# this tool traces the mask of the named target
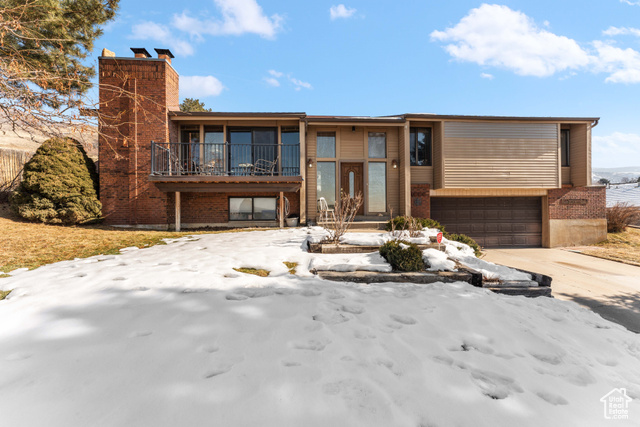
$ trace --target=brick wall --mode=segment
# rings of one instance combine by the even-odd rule
[[[606,187],[575,187],[573,188],[567,188],[548,190],[549,215],[549,219],[601,219],[606,218]]]
[[[411,184],[411,216],[415,217],[424,218],[430,218],[430,184]]]
[[[150,141],[166,142],[177,134],[175,129],[169,129],[168,110],[176,108],[178,100],[178,75],[166,61],[154,59],[128,59],[104,57],[99,59],[100,101],[101,122],[99,140],[100,180],[100,197],[103,207],[103,215],[107,224],[167,224],[167,195],[148,182],[151,164]]]
[[[228,208],[228,197],[278,197],[279,193],[217,193],[195,192],[191,193],[185,192],[181,194],[181,222],[186,224],[221,223],[225,223],[229,221]],[[294,193],[284,193],[285,197],[289,200],[290,208],[290,215],[300,215],[299,191]],[[175,198],[174,193],[168,193],[169,202],[166,214],[171,224],[175,221]]]

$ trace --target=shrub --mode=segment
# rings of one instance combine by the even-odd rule
[[[420,271],[424,270],[424,264],[422,256],[422,251],[415,244],[404,241],[393,240],[386,243],[380,247],[379,252],[392,267],[395,271]]]
[[[388,221],[385,227],[386,231],[390,231],[395,230],[399,231],[407,229],[412,219],[415,219],[418,223],[418,224],[424,228],[434,228],[438,229],[444,233],[445,229],[438,221],[432,219],[426,218],[415,218],[403,216],[398,216]]]
[[[627,203],[616,203],[614,206],[607,208],[606,212],[607,218],[607,232],[614,233],[626,231],[627,226],[640,219],[640,208],[632,206]]]
[[[94,163],[86,154],[80,143],[69,138],[52,138],[42,143],[32,158],[24,165],[23,180],[11,196],[10,200],[13,210],[22,217],[28,220],[54,224],[79,224],[99,219],[101,215],[101,205],[98,199],[97,175]]]
[[[466,244],[471,247],[474,251],[476,257],[479,257],[482,253],[481,249],[475,240],[468,236],[463,234],[453,234],[445,233],[444,237],[450,240],[455,241]]]

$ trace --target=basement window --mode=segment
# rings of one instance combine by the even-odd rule
[[[272,197],[229,197],[229,221],[252,221],[276,220],[276,198]]]

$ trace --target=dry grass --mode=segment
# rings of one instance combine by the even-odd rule
[[[298,263],[294,262],[289,262],[285,261],[284,263],[289,270],[289,272],[290,274],[295,275],[296,273],[296,269],[298,265]]]
[[[32,269],[50,263],[77,258],[83,258],[101,254],[118,254],[121,248],[136,246],[140,248],[151,246],[158,244],[164,244],[163,239],[183,237],[187,235],[217,233],[237,231],[250,231],[247,229],[237,230],[176,232],[123,229],[99,225],[85,226],[58,226],[27,222],[22,220],[13,214],[7,204],[0,204],[0,272],[8,272],[18,268],[27,268]]]
[[[261,277],[267,277],[270,273],[271,272],[263,269],[247,268],[233,268],[235,271],[242,272],[242,273],[255,275]]]
[[[13,290],[8,290],[4,291],[0,290],[0,300],[4,300],[12,291]]]
[[[627,231],[618,233],[609,233],[606,241],[602,242],[581,251],[586,254],[598,257],[640,266],[640,229],[627,228]]]

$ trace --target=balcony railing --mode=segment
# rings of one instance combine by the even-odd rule
[[[223,176],[300,176],[300,149],[299,144],[240,144],[218,143],[169,143],[151,142],[151,174],[165,176],[198,175]]]

